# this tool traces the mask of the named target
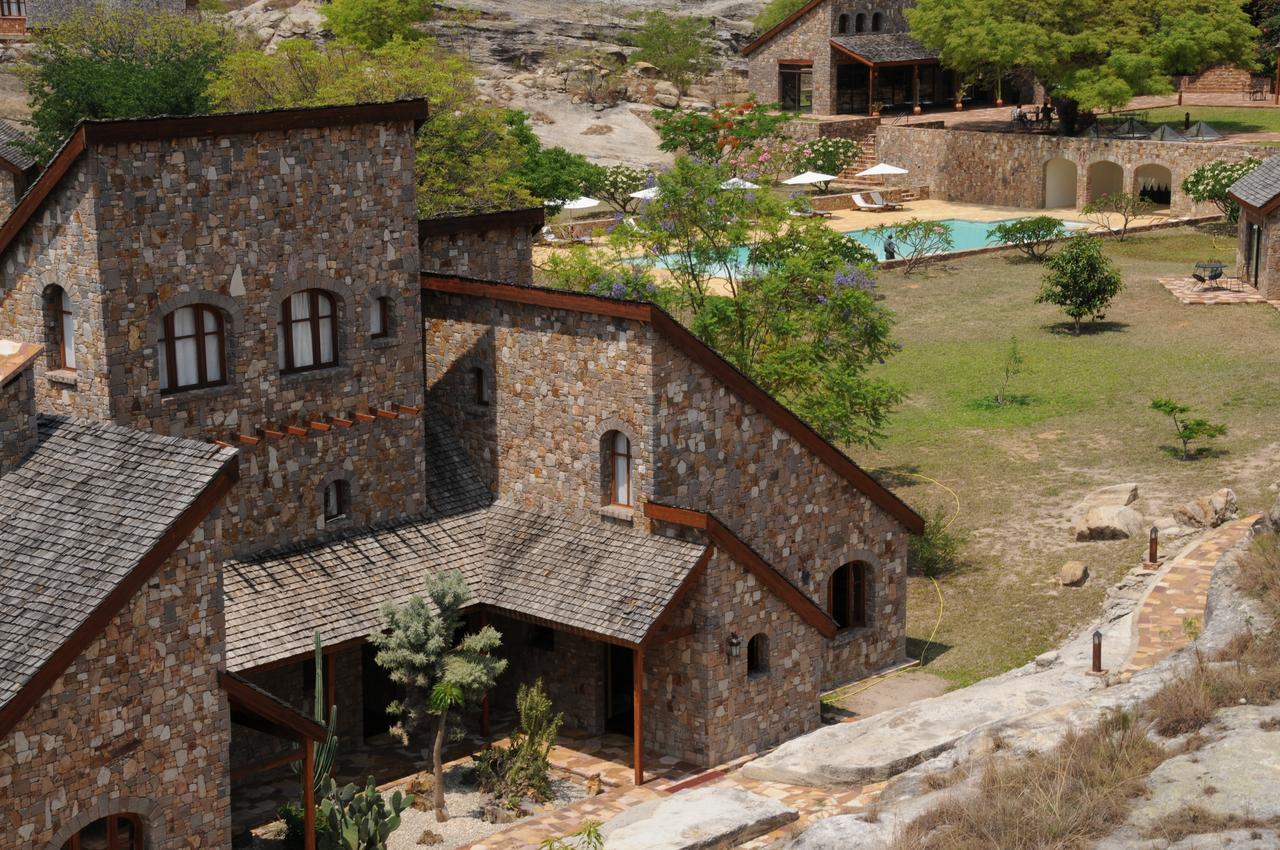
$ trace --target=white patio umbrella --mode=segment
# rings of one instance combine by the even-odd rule
[[[560,201],[547,201],[544,205],[551,206],[559,205],[562,210],[569,212],[569,218],[572,223],[574,218],[573,214],[575,210],[588,209],[600,205],[601,201],[585,196],[581,196],[575,199]]]
[[[760,188],[758,185],[737,177],[733,177],[719,184],[721,189],[734,190],[751,190]]]
[[[909,173],[907,169],[902,168],[885,163],[879,163],[856,174],[859,177],[869,177],[899,175],[903,175]]]
[[[645,189],[630,193],[629,197],[647,201],[654,200],[660,195],[660,190],[656,185]]]
[[[781,182],[786,185],[810,185],[828,183],[838,178],[834,175],[830,175],[812,171],[807,171]]]

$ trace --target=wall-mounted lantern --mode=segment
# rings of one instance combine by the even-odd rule
[[[740,656],[741,652],[741,640],[736,632],[731,632],[727,641],[728,655],[731,658],[736,658]]]

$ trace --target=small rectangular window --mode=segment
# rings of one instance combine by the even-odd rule
[[[476,367],[472,369],[473,392],[473,397],[476,404],[486,406],[490,404],[490,395],[489,386],[484,368]]]
[[[370,310],[370,337],[375,338],[385,338],[389,335],[390,319],[390,300],[386,297],[379,297],[374,300]]]

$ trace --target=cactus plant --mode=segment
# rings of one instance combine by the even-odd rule
[[[363,790],[352,784],[339,788],[331,777],[323,777],[322,798],[316,817],[328,827],[319,835],[319,850],[386,850],[388,838],[400,825],[400,814],[413,803],[413,794],[403,795],[398,789],[387,799],[378,791],[371,776]]]
[[[316,747],[314,758],[313,784],[317,799],[322,795],[323,779],[330,776],[334,768],[338,743],[336,732],[336,704],[330,706],[326,725],[325,709],[324,662],[322,641],[317,631],[314,637],[314,666],[315,670],[314,683],[313,718],[319,723],[326,726],[327,732],[326,739]],[[294,774],[301,778],[304,763],[294,762],[291,766]]]

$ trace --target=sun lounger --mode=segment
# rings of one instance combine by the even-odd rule
[[[903,208],[901,204],[885,201],[879,192],[870,192],[871,201],[887,210],[895,210]]]
[[[871,203],[865,200],[861,194],[857,193],[853,193],[852,198],[855,208],[866,211],[871,211],[876,212],[885,211],[886,207],[882,204]]]

